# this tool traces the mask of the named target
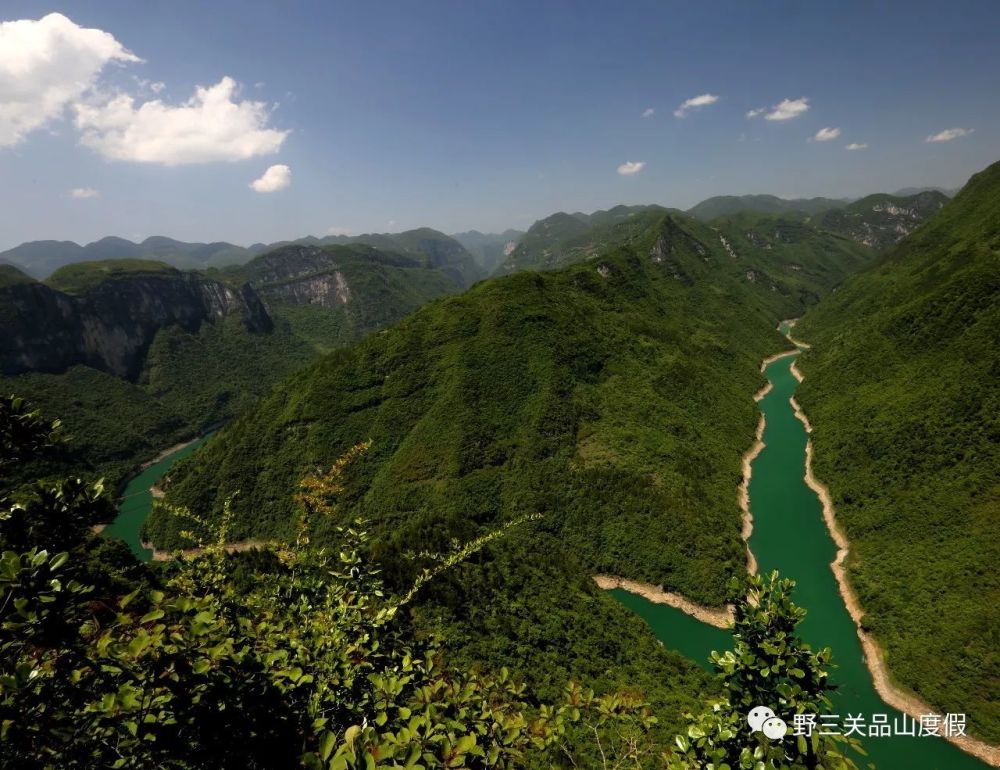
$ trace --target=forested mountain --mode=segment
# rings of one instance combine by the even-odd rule
[[[589,215],[556,214],[535,224],[500,270],[547,269],[593,259],[614,245],[627,244],[643,238],[647,230],[657,222],[667,221],[674,238],[687,243],[704,257],[710,254],[726,255],[727,259],[720,259],[720,269],[745,282],[755,283],[788,299],[788,309],[814,304],[818,298],[875,257],[874,251],[843,236],[821,230],[796,217],[744,214],[717,220],[708,226],[680,212],[652,207],[622,207]]]
[[[620,241],[625,237],[623,233],[629,229],[643,230],[650,221],[642,215],[650,212],[654,216],[667,210],[657,206],[618,206],[608,210],[597,211],[592,214],[558,212],[534,223],[524,235],[516,246],[496,270],[496,274],[500,275],[524,269],[550,269],[594,256],[602,252],[612,243]]]
[[[954,200],[869,269],[852,278],[802,319],[795,334],[814,345],[800,363],[805,376],[800,399],[814,426],[816,475],[829,485],[840,520],[852,544],[848,573],[866,610],[865,624],[885,647],[894,675],[942,710],[968,713],[971,729],[994,743],[1000,739],[1000,659],[997,655],[997,630],[1000,626],[1000,542],[996,535],[1000,518],[1000,162],[973,177]]]
[[[742,455],[751,442],[758,413],[750,396],[761,383],[758,361],[783,343],[774,330],[777,319],[803,310],[798,299],[746,278],[716,236],[703,244],[670,214],[658,213],[630,240],[585,263],[550,272],[523,272],[481,283],[463,294],[434,301],[400,323],[351,347],[331,354],[291,377],[253,409],[223,428],[193,459],[176,465],[168,483],[168,500],[213,518],[233,492],[231,538],[292,538],[296,518],[290,497],[302,472],[327,466],[356,442],[371,439],[371,448],[347,473],[341,510],[316,534],[317,542],[334,542],[336,525],[364,516],[373,532],[373,553],[392,585],[404,585],[422,563],[421,553],[445,550],[454,537],[465,542],[524,515],[541,514],[541,519],[511,533],[431,588],[417,615],[423,628],[443,630],[459,659],[508,666],[548,693],[573,674],[602,689],[625,681],[650,693],[658,709],[680,697],[680,662],[666,651],[651,655],[635,624],[591,585],[589,575],[601,570],[658,583],[711,605],[722,602],[727,579],[746,570],[736,493]],[[160,546],[182,545],[182,524],[161,510],[147,525],[147,534]]]
[[[240,263],[268,248],[262,244],[247,248],[224,242],[208,243],[188,243],[161,236],[152,236],[139,243],[116,237],[107,237],[82,246],[74,242],[46,240],[29,242],[0,253],[0,262],[5,261],[18,266],[38,279],[46,278],[60,267],[80,262],[127,259],[159,260],[182,269],[202,269]]]
[[[0,287],[0,306],[5,334],[0,342],[0,372],[9,376],[31,371],[61,373],[78,364],[134,381],[144,364],[146,353],[154,337],[165,327],[177,326],[188,332],[197,332],[203,323],[216,321],[237,314],[248,333],[264,333],[272,330],[272,322],[255,291],[247,285],[235,288],[196,273],[183,273],[162,263],[125,260],[71,265],[56,271],[47,283],[20,281]]]
[[[841,234],[878,250],[883,250],[894,245],[912,232],[924,221],[937,213],[948,200],[947,195],[937,191],[924,191],[906,197],[883,194],[870,195],[845,207],[824,212],[811,220],[818,227]]]
[[[808,199],[784,199],[773,195],[760,194],[736,196],[717,196],[706,199],[686,211],[689,215],[702,221],[708,222],[717,218],[745,213],[768,214],[790,214],[813,215],[831,209],[839,208],[848,204],[848,200],[819,197]]]
[[[484,275],[490,275],[504,259],[508,257],[525,233],[518,230],[508,229],[501,233],[484,233],[474,230],[454,234],[450,236],[459,242],[473,256]]]
[[[157,261],[123,260],[74,264],[58,269],[46,283],[35,281],[11,266],[0,267],[1,386],[60,416],[77,438],[63,464],[79,471],[105,474],[115,484],[139,462],[170,444],[235,415],[287,375],[322,352],[356,341],[371,331],[399,320],[428,300],[459,290],[455,279],[412,258],[360,246],[286,246],[255,259],[246,266],[208,273],[183,272]]]
[[[181,269],[207,269],[242,264],[257,256],[290,244],[317,246],[336,244],[362,243],[383,250],[408,256],[421,262],[422,266],[442,270],[463,288],[481,276],[475,261],[459,242],[431,228],[421,228],[398,233],[367,234],[358,236],[305,237],[294,241],[283,241],[268,245],[260,243],[245,247],[223,242],[211,243],[188,243],[161,236],[150,237],[139,243],[116,237],[107,237],[84,246],[68,241],[32,241],[0,253],[0,264],[7,263],[39,279],[46,278],[60,267],[80,262],[132,259],[160,261]]]

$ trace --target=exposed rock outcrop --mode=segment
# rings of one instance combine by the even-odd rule
[[[161,328],[177,324],[188,331],[197,331],[204,322],[211,323],[231,314],[239,314],[248,331],[258,333],[271,331],[272,321],[263,302],[250,285],[234,288],[200,274],[166,270],[162,272],[119,276],[101,282],[80,294],[68,294],[42,283],[22,283],[0,287],[0,371],[7,376],[30,371],[60,373],[75,365],[84,365],[132,380],[140,373],[148,346]]]

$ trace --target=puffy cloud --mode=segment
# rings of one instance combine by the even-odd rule
[[[646,164],[642,162],[627,161],[617,167],[617,172],[619,175],[628,176],[634,175],[641,171]]]
[[[752,109],[746,112],[746,117],[749,119],[753,119],[766,112],[766,108],[758,108]]]
[[[0,22],[0,147],[11,146],[21,141],[31,132],[60,117],[69,105],[79,99],[92,88],[99,74],[111,62],[141,62],[110,34],[101,30],[80,27],[61,13],[51,13],[38,20],[23,20]]]
[[[100,195],[99,191],[93,188],[87,187],[75,188],[70,191],[70,196],[75,199],[86,199],[99,197]]]
[[[687,99],[674,111],[674,115],[679,118],[685,117],[687,113],[715,103],[719,100],[719,96],[707,93]]]
[[[648,108],[643,111],[642,116],[643,118],[647,118],[652,117],[655,113],[655,108]]]
[[[943,142],[947,142],[973,133],[975,129],[955,128],[950,128],[926,137],[925,141],[930,143]]]
[[[837,138],[841,135],[841,129],[837,127],[826,127],[821,129],[812,137],[812,141],[821,142],[831,141]]]
[[[269,193],[278,191],[289,187],[291,183],[291,171],[288,165],[281,164],[277,164],[269,167],[261,177],[251,182],[249,186],[255,191],[259,193]]]
[[[868,143],[851,143],[845,146],[847,150],[852,151],[864,150],[868,148]]]
[[[772,108],[772,111],[765,115],[765,119],[771,121],[783,121],[793,119],[802,115],[809,109],[809,102],[808,98],[802,97],[797,99],[784,99]]]
[[[171,106],[158,99],[137,105],[131,96],[120,94],[104,102],[76,105],[76,125],[82,131],[81,142],[109,159],[175,165],[241,160],[278,151],[289,132],[267,127],[270,115],[267,103],[251,101],[234,101],[238,86],[232,78],[224,77],[217,84],[207,87],[198,87],[193,97],[180,105]]]

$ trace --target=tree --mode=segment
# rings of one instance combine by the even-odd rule
[[[505,669],[495,674],[448,669],[438,642],[414,637],[396,620],[427,581],[502,534],[502,529],[439,557],[402,596],[389,596],[379,576],[361,555],[368,537],[361,524],[341,531],[339,549],[314,548],[309,537],[315,519],[334,513],[346,466],[368,446],[358,445],[328,471],[303,480],[297,500],[301,516],[296,544],[269,549],[266,556],[227,553],[229,508],[217,527],[200,522],[213,536],[196,558],[176,560],[154,590],[141,587],[112,599],[97,596],[73,548],[90,537],[89,523],[107,501],[99,487],[67,480],[24,493],[18,503],[4,502],[0,535],[0,767],[79,768],[359,768],[514,768],[554,751],[571,758],[577,753],[569,727],[581,723],[599,737],[612,728],[616,734],[599,744],[603,757],[632,758],[653,717],[637,697],[597,696],[571,684],[561,706],[534,706],[522,686]],[[18,406],[0,413],[0,422],[35,416],[14,428],[0,425],[4,456],[22,460],[47,447],[51,425]],[[47,544],[70,547],[51,556]]]
[[[829,712],[829,684],[830,648],[814,651],[796,635],[796,627],[807,612],[790,599],[794,583],[773,572],[767,579],[754,575],[743,581],[734,580],[730,587],[734,613],[734,649],[724,653],[712,652],[712,661],[723,687],[724,697],[711,701],[703,714],[686,716],[690,721],[687,733],[676,737],[676,747],[667,764],[673,770],[701,768],[787,768],[791,770],[822,767],[831,770],[853,770],[856,766],[843,750],[848,747],[860,752],[858,743],[842,736],[821,736],[817,729],[810,737],[789,735],[776,741],[749,727],[746,716],[756,707],[768,707],[791,726],[796,714],[818,715]]]

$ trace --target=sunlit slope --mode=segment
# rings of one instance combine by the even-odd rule
[[[730,275],[719,257],[701,253],[667,217],[645,235],[646,243],[578,267],[549,274],[525,274],[487,282],[458,297],[436,301],[394,327],[342,352],[335,353],[286,382],[265,403],[226,429],[193,462],[178,468],[172,498],[201,509],[237,490],[238,535],[288,535],[293,516],[288,497],[300,473],[331,460],[353,443],[372,437],[374,444],[353,504],[357,511],[387,524],[387,541],[442,547],[452,535],[469,536],[481,525],[538,510],[552,515],[545,525],[578,542],[593,565],[667,583],[705,600],[719,600],[726,576],[742,564],[734,486],[755,419],[749,395],[759,380],[756,362],[781,344],[772,327],[781,304],[772,291]],[[160,521],[152,530],[160,542],[171,544],[170,526]]]
[[[447,549],[453,538],[465,541],[525,514],[543,514],[422,595],[420,617],[445,630],[463,656],[514,669],[554,688],[570,674],[605,683],[628,678],[664,703],[677,694],[680,667],[668,678],[652,673],[632,622],[589,583],[594,571],[618,573],[659,584],[708,603],[720,603],[727,579],[746,570],[736,493],[742,454],[751,443],[758,413],[750,396],[761,383],[759,360],[783,344],[774,329],[780,301],[775,292],[731,275],[724,257],[705,252],[666,216],[630,247],[561,271],[522,273],[481,283],[464,294],[435,301],[397,325],[333,354],[290,378],[258,406],[226,427],[190,461],[178,465],[168,486],[170,500],[216,515],[223,499],[233,494],[234,537],[291,537],[295,514],[288,498],[301,474],[334,461],[348,446],[371,438],[371,451],[353,468],[338,523],[362,515],[376,533],[376,552],[391,581],[404,584],[419,563],[406,555]],[[148,528],[159,545],[175,545],[185,524],[160,514]]]
[[[943,711],[967,712],[977,734],[1000,741],[1000,539],[996,538],[1000,517],[1000,164],[995,164],[972,179],[957,197],[876,265],[853,278],[803,319],[796,333],[815,346],[803,359],[802,404],[815,426],[816,472],[831,487],[839,517],[853,543],[851,577],[867,610],[866,621],[886,647],[892,672]]]
[[[497,274],[526,270],[548,270],[595,259],[617,246],[631,247],[642,243],[651,226],[665,220],[670,226],[669,240],[686,243],[694,252],[713,263],[719,272],[774,294],[788,316],[798,315],[851,274],[872,262],[877,254],[874,250],[845,236],[823,230],[805,221],[803,216],[795,214],[740,213],[707,224],[679,211],[668,211],[659,207],[620,207],[588,215],[559,213],[535,223],[501,267]]]

